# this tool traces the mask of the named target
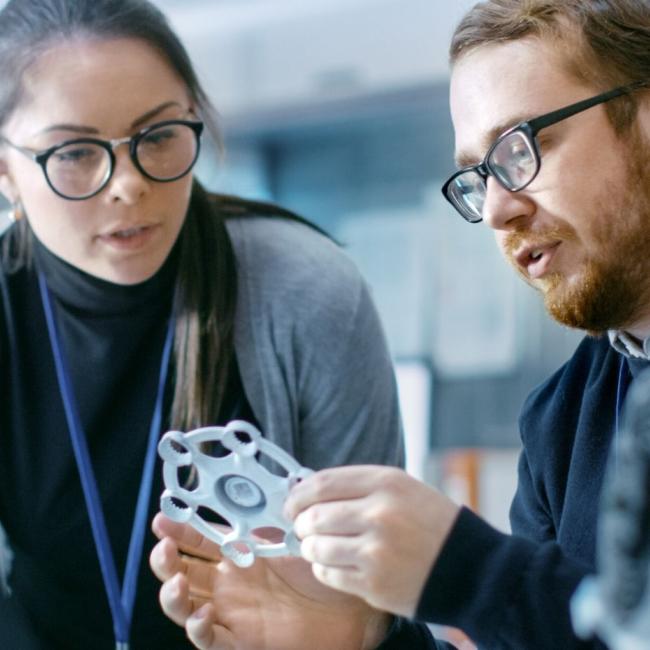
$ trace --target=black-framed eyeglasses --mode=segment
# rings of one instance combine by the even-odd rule
[[[2,137],[3,141],[39,164],[51,189],[62,198],[73,200],[87,199],[99,193],[107,184],[112,176],[116,161],[114,148],[128,143],[130,157],[134,165],[145,177],[158,182],[169,182],[179,179],[189,173],[198,158],[203,123],[195,120],[176,119],[164,121],[150,125],[132,136],[110,140],[85,137],[67,140],[44,150],[38,151],[17,145]]]
[[[445,197],[467,222],[476,223],[482,221],[482,215],[487,189],[487,178],[492,175],[498,183],[507,190],[517,192],[528,186],[538,174],[541,164],[541,157],[536,135],[543,129],[597,105],[648,86],[650,82],[641,81],[622,86],[561,108],[527,121],[521,122],[500,135],[490,147],[481,163],[464,167],[452,175],[442,187],[442,192]]]

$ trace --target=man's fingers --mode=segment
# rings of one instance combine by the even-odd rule
[[[301,552],[304,559],[310,562],[332,567],[347,568],[359,568],[361,563],[360,550],[361,539],[357,537],[354,538],[322,535],[312,535],[305,538],[301,544]]]
[[[308,477],[293,487],[285,504],[285,514],[289,519],[294,519],[298,513],[316,503],[332,501],[341,501],[362,498],[375,491],[390,474],[401,471],[395,468],[368,465],[366,466],[351,466],[332,468],[322,470]]]
[[[182,524],[171,520],[161,513],[157,513],[154,518],[152,524],[152,530],[160,539],[167,537],[174,539],[180,550],[187,554],[214,561],[222,560],[222,556],[218,545],[210,540],[187,524]]]
[[[312,566],[312,571],[315,577],[322,583],[331,588],[353,595],[359,596],[363,598],[367,595],[366,582],[366,578],[363,573],[352,567],[336,567],[323,565],[315,562]]]
[[[217,624],[214,609],[211,604],[206,604],[189,617],[185,626],[188,638],[200,650],[233,650],[235,647],[235,641],[231,632],[226,628]]]
[[[333,501],[311,505],[297,516],[294,522],[294,532],[301,539],[310,535],[325,535],[329,534],[342,535],[358,535],[363,533],[368,526],[365,520],[365,516],[369,510],[367,499],[363,498],[347,501]]]

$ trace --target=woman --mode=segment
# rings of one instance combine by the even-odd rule
[[[4,400],[0,418],[0,519],[7,536],[0,580],[9,596],[0,597],[0,647],[28,649],[133,647],[187,648],[184,632],[165,618],[157,603],[157,583],[140,556],[155,543],[148,530],[163,485],[153,451],[159,435],[169,427],[184,430],[237,418],[251,420],[270,438],[310,468],[371,461],[398,465],[402,459],[397,401],[390,361],[368,291],[352,264],[331,241],[279,208],[206,193],[192,175],[203,130],[218,142],[213,110],[178,39],[155,6],[140,0],[11,0],[0,13],[0,190],[10,203],[14,224],[2,237],[0,340],[0,383]],[[350,611],[350,603],[337,601],[340,612]]]

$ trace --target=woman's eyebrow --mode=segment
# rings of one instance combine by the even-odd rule
[[[181,107],[180,103],[176,101],[169,101],[163,103],[147,112],[132,122],[131,127],[135,128],[150,120],[152,118],[166,109],[170,107],[175,106]]]
[[[48,126],[39,133],[46,133],[54,131],[69,131],[86,135],[92,135],[100,133],[98,128],[89,126],[69,123],[59,123]],[[161,104],[150,110],[132,122],[131,127],[135,128],[148,121],[166,109],[173,106],[182,106],[179,102],[173,101],[169,101]]]
[[[82,134],[96,134],[100,131],[94,127],[87,126],[74,124],[62,123],[51,125],[41,131],[40,133],[46,133],[60,130],[71,131]]]

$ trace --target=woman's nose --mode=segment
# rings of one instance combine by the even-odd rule
[[[142,174],[131,158],[128,147],[119,146],[114,149],[115,157],[115,165],[112,176],[107,187],[107,193],[109,200],[113,202],[120,201],[130,205],[137,203],[149,190],[151,181]]]

